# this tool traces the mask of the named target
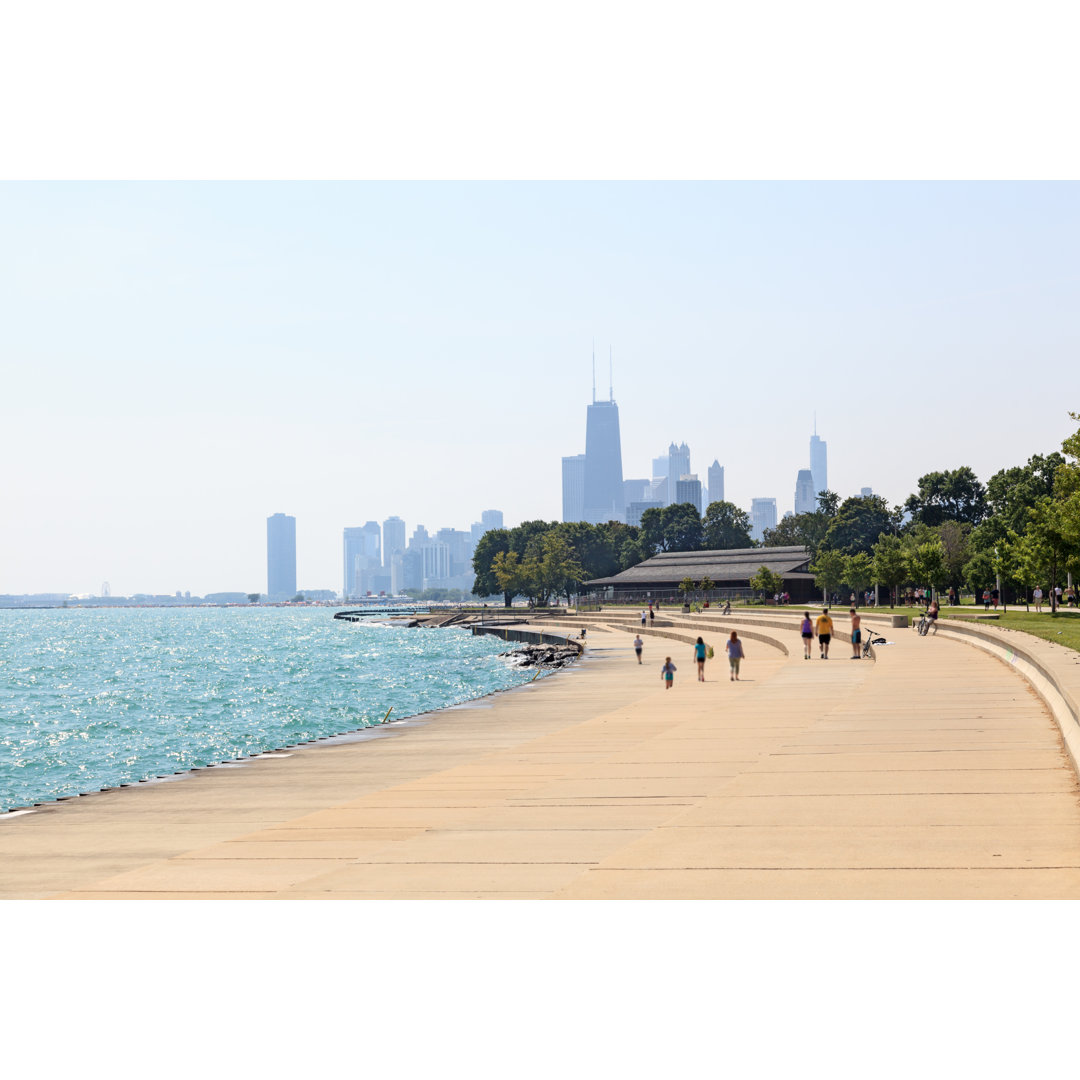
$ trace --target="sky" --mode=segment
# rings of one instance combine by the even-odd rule
[[[1068,418],[1076,363],[1080,185],[1068,182],[473,182],[7,182],[0,184],[0,447],[4,468],[5,525],[0,532],[0,592],[143,592],[265,590],[265,518],[278,511],[296,516],[300,588],[340,588],[341,528],[397,515],[414,526],[468,528],[487,508],[503,509],[507,523],[561,516],[561,456],[583,452],[595,347],[598,393],[607,396],[610,355],[621,422],[624,477],[644,476],[671,441],[687,442],[701,480],[714,457],[725,467],[726,498],[747,510],[753,497],[772,496],[788,510],[814,425],[828,444],[830,487],[845,497],[867,486],[897,504],[927,471],[970,465],[980,477],[1056,449],[1076,424]]]

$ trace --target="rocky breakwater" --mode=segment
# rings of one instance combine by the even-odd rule
[[[572,646],[562,646],[550,644],[526,644],[507,652],[499,654],[515,667],[527,668],[556,669],[567,666],[579,657],[579,650]]]

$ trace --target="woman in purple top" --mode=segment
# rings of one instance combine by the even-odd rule
[[[801,634],[804,645],[804,659],[811,659],[811,648],[814,635],[814,627],[809,612],[805,612],[801,625]]]

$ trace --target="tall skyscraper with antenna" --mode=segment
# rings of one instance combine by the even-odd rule
[[[584,520],[593,523],[602,523],[610,520],[623,521],[625,517],[621,447],[618,407],[613,396],[612,362],[609,357],[609,400],[597,402],[595,379],[595,349],[593,356],[593,400],[587,411],[586,443],[584,469]]]
[[[827,443],[818,437],[816,429],[816,412],[814,418],[814,432],[810,441],[810,470],[812,474],[815,499],[820,492],[828,488],[827,471]]]

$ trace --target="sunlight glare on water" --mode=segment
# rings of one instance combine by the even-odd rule
[[[0,811],[233,759],[313,738],[347,732],[378,724],[392,705],[392,720],[440,708],[528,681],[534,673],[513,668],[496,655],[511,647],[501,640],[452,629],[426,630],[334,620],[330,609],[241,608],[0,611]]]

